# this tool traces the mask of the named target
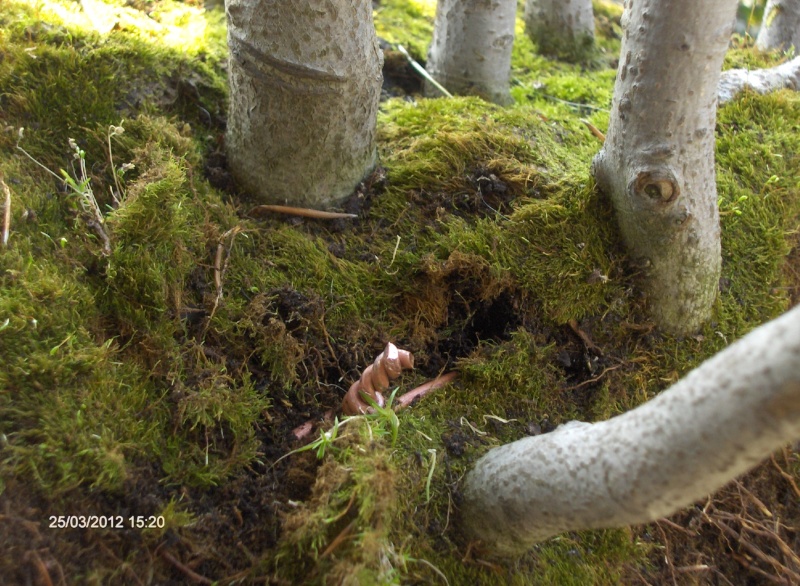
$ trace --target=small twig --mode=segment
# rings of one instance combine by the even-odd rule
[[[330,212],[306,208],[278,205],[259,205],[249,211],[247,215],[259,215],[264,212],[271,212],[317,219],[347,219],[358,218],[357,214],[344,213],[340,212]]]
[[[334,523],[339,520],[347,514],[355,501],[356,496],[357,492],[353,491],[349,500],[345,508],[333,518],[324,520],[326,524],[330,524]]]
[[[673,529],[684,533],[691,536],[696,536],[696,532],[694,532],[678,524],[673,522],[666,518],[662,518],[657,521],[657,524],[663,523]]]
[[[36,567],[39,574],[39,578],[38,582],[44,586],[54,586],[50,575],[45,565],[36,551],[29,551],[30,558],[32,558],[33,564]]]
[[[622,365],[618,364],[607,368],[602,371],[598,376],[591,379],[588,379],[576,385],[562,389],[565,391],[569,391],[576,390],[585,386],[592,383],[596,382],[600,380],[609,372],[617,369]]]
[[[5,197],[2,231],[2,243],[4,247],[7,246],[9,236],[11,216],[11,193],[9,188],[1,176],[0,179],[0,185],[2,187]]]
[[[430,562],[424,559],[420,558],[409,558],[409,561],[413,561],[415,562],[424,564],[437,574],[444,582],[446,586],[449,586],[449,582],[447,578],[443,572],[438,568]]]
[[[399,44],[396,45],[398,51],[405,56],[410,65],[424,78],[437,88],[441,93],[448,97],[452,98],[453,95],[429,74],[418,62],[414,60],[403,46]]]
[[[569,319],[568,324],[575,334],[581,339],[588,350],[592,350],[600,356],[603,356],[603,352],[599,347],[595,345],[587,333],[580,328],[578,322],[574,319]]]
[[[677,582],[675,568],[674,564],[672,560],[672,555],[670,549],[669,541],[666,533],[661,525],[657,523],[656,525],[658,528],[663,540],[664,546],[664,560],[670,572],[672,580],[674,586],[677,586]]]
[[[354,528],[356,523],[356,519],[354,519],[338,534],[321,555],[319,559],[323,559],[329,555],[337,548],[347,539]]]
[[[736,479],[735,484],[741,493],[742,492],[753,502],[763,515],[769,518],[773,518],[773,515],[762,501],[759,499],[741,483]],[[742,508],[745,509],[744,503],[742,503]]]
[[[800,574],[795,573],[772,556],[764,552],[744,538],[743,535],[737,532],[722,521],[706,515],[706,519],[721,530],[726,534],[737,542],[754,556],[770,566],[776,571],[784,573],[790,577],[793,583],[800,584]]]
[[[207,585],[213,585],[213,581],[199,574],[181,562],[167,551],[162,549],[161,556],[184,574],[195,583]]]
[[[795,566],[800,567],[800,558],[793,552],[791,548],[781,537],[776,531],[771,529],[765,523],[756,523],[746,518],[722,511],[718,511],[714,514],[721,519],[740,523],[742,526],[742,536],[746,530],[755,535],[775,542],[775,543],[787,559],[791,560]]]
[[[800,489],[797,485],[793,477],[782,469],[777,463],[775,459],[774,455],[772,455],[771,460],[774,466],[781,475],[790,485],[794,491],[796,495],[800,498]],[[786,456],[786,452],[784,447],[784,458],[788,460]]]
[[[602,142],[604,143],[606,138],[604,134],[595,126],[587,120],[583,118],[579,119],[590,131],[590,132]]]
[[[206,329],[211,322],[222,299],[223,295],[223,283],[224,277],[229,265],[234,239],[237,234],[244,230],[238,225],[227,231],[220,237],[215,255],[214,266],[214,279],[216,290],[216,295],[213,307],[206,324]],[[230,241],[227,247],[227,254],[225,254],[225,242],[230,236]],[[223,262],[223,256],[225,257]]]

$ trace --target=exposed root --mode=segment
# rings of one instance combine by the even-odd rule
[[[800,584],[800,554],[797,550],[797,527],[786,525],[786,515],[781,504],[787,496],[777,495],[797,494],[795,479],[779,465],[780,452],[765,464],[749,475],[728,485],[710,498],[703,508],[693,508],[668,519],[658,520],[657,527],[664,545],[660,581],[676,584],[693,583],[715,580],[722,584],[732,584],[730,578],[750,574],[750,578],[761,583],[788,584]],[[779,473],[788,485],[772,497],[757,490],[762,483],[775,482]],[[717,540],[727,552],[727,560],[703,549],[702,544]],[[784,449],[787,466],[790,457]]]

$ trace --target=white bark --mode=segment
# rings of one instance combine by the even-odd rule
[[[650,402],[608,421],[593,424],[571,422],[548,434],[527,438],[489,451],[466,477],[462,510],[463,525],[469,539],[480,539],[492,551],[501,555],[519,554],[538,542],[565,531],[620,526],[649,522],[668,515],[720,488],[723,484],[752,467],[782,445],[800,437],[800,306],[754,331],[709,360]]]
[[[719,103],[723,104],[731,100],[739,93],[745,89],[749,89],[758,93],[763,94],[780,89],[791,89],[796,91],[800,90],[800,56],[773,68],[754,70],[734,69],[722,72],[718,88]]]
[[[800,44],[800,0],[768,0],[764,12],[763,22],[756,41],[756,46],[761,50],[780,49],[787,50],[793,46],[797,49]]]
[[[589,57],[594,46],[595,28],[592,0],[526,0],[525,9],[525,18],[526,32],[537,45],[540,53],[547,55],[553,55],[569,61],[580,61]]]
[[[433,37],[429,50],[426,70],[451,93],[466,95],[478,95],[489,101],[505,105],[511,102],[509,91],[509,79],[515,26],[516,0],[438,0]],[[429,96],[442,95],[432,84],[426,82],[425,93]]]
[[[709,316],[717,293],[721,260],[714,157],[717,86],[737,4],[735,0],[673,0],[669,2],[654,0],[627,0],[623,17],[624,35],[606,143],[592,165],[597,184],[611,198],[626,246],[635,264],[643,270],[643,283],[654,319],[663,330],[680,335],[695,331]]]
[[[382,80],[382,53],[378,46],[372,19],[372,3],[368,0],[315,0],[289,3],[276,0],[226,0],[231,96],[226,140],[229,166],[239,186],[261,203],[275,203],[318,208],[329,207],[346,198],[376,163],[375,127]]]

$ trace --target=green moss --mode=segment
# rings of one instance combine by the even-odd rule
[[[43,260],[40,254],[17,253],[6,250],[1,257],[3,277],[0,314],[5,317],[0,335],[0,353],[4,366],[0,375],[0,418],[5,446],[0,464],[0,477],[6,480],[15,475],[31,479],[53,493],[65,492],[84,483],[96,488],[119,489],[126,476],[130,458],[142,455],[141,447],[155,440],[159,419],[165,413],[148,405],[151,394],[145,378],[136,368],[116,362],[114,340],[97,341],[91,332],[100,317],[93,303],[91,291],[79,283],[76,275],[55,263]],[[140,416],[145,411],[151,414],[146,420]]]
[[[429,0],[387,0],[380,2],[374,12],[375,25],[378,36],[392,44],[403,44],[417,61],[425,62],[433,31],[433,23],[436,11],[436,2]]]
[[[339,435],[334,458],[329,456],[319,471],[311,499],[286,518],[284,539],[275,559],[277,575],[294,583],[323,584],[333,578],[356,583],[399,584],[398,562],[402,561],[387,536],[395,517],[397,472],[384,442],[380,440],[389,433],[387,426],[373,415],[367,419],[359,418],[349,421],[346,429]]]

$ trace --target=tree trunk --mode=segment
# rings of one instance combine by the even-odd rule
[[[721,259],[714,156],[717,85],[734,18],[736,0],[674,0],[666,3],[652,0],[627,1],[623,18],[624,34],[608,132],[604,146],[593,162],[593,171],[598,185],[612,200],[623,237],[634,263],[644,271],[644,286],[655,322],[665,331],[679,335],[691,333],[707,320],[717,293]]]
[[[763,22],[756,41],[756,47],[763,50],[778,49],[788,50],[793,45],[797,50],[800,46],[800,0],[768,0],[764,12]]]
[[[438,0],[433,37],[429,50],[426,70],[450,92],[465,95],[478,95],[489,101],[505,105],[512,101],[509,92],[509,81],[516,12],[516,0]],[[441,95],[431,83],[426,83],[425,94],[431,96]]]
[[[722,72],[718,88],[718,101],[721,105],[733,99],[738,93],[748,89],[760,94],[764,94],[781,89],[790,89],[796,91],[800,90],[800,56],[773,68],[751,70],[741,69],[731,69]]]
[[[382,53],[378,46],[372,19],[372,4],[367,0],[317,0],[289,3],[272,0],[226,0],[228,23],[230,102],[226,140],[229,166],[239,186],[260,203],[286,203],[297,206],[324,208],[340,203],[374,167],[376,162],[375,126],[382,81]]]
[[[742,474],[783,444],[800,437],[800,306],[758,329],[710,359],[652,401],[608,421],[593,424],[574,422],[563,425],[550,434],[527,438],[489,451],[466,477],[461,514],[467,537],[481,540],[491,551],[504,555],[520,554],[535,543],[565,531],[621,526],[649,522],[668,515],[714,491],[736,476]]]
[[[525,22],[527,35],[538,45],[539,54],[554,55],[567,61],[578,62],[587,59],[591,54],[594,47],[595,27],[592,0],[526,0],[525,9]]]

